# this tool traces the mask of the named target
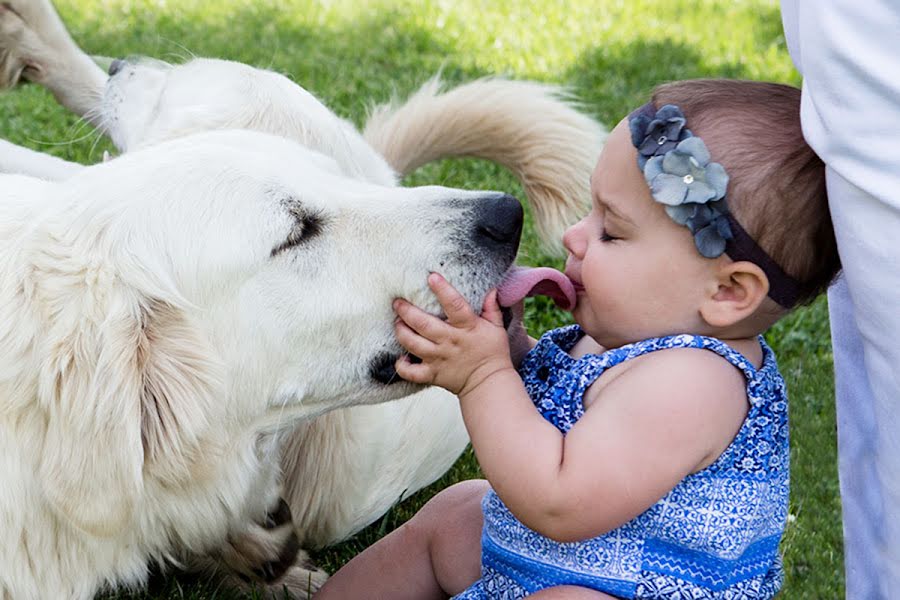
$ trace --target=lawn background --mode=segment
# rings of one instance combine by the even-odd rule
[[[361,124],[370,104],[408,94],[438,70],[451,85],[492,73],[568,85],[589,112],[610,127],[643,101],[654,85],[667,80],[700,77],[727,77],[771,80],[798,85],[800,81],[787,54],[776,0],[560,0],[521,2],[506,0],[367,1],[191,0],[58,0],[57,5],[74,38],[90,53],[118,57],[139,53],[177,63],[193,55],[231,59],[283,72],[310,90],[339,114]],[[787,579],[782,598],[824,600],[843,597],[841,530],[836,464],[832,363],[826,304],[822,299],[779,323],[767,336],[777,353],[790,390],[792,454],[791,519],[783,542]],[[26,86],[0,97],[0,137],[72,160],[94,163],[110,145],[54,103],[50,95],[35,86]],[[472,452],[467,452],[445,478],[392,509],[384,518],[342,545],[316,553],[319,562],[330,571],[408,518],[436,491],[459,479],[479,476]],[[438,184],[463,188],[504,190],[522,197],[520,185],[503,169],[480,161],[452,160],[426,166],[406,179],[409,185]],[[230,593],[183,579],[172,579],[139,598],[231,598]],[[526,315],[532,336],[569,320],[545,301],[529,301]],[[527,225],[519,262],[562,266],[561,260],[540,254],[531,225]]]

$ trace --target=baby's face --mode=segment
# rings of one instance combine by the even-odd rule
[[[636,149],[632,145],[627,121],[622,121],[610,134],[592,177],[593,208],[590,214],[567,231],[563,239],[569,255],[565,272],[576,285],[578,296],[574,316],[583,329],[603,346],[613,347],[646,338],[679,333],[702,331],[703,323],[698,312],[702,299],[715,293],[718,286],[715,275],[719,259],[705,259],[696,249],[690,231],[669,218],[662,205],[654,201],[637,163]]]

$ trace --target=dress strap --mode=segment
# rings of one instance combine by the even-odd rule
[[[584,355],[577,359],[568,354],[584,333],[576,324],[546,333],[518,367],[527,392],[541,414],[565,434],[584,414],[583,397],[588,387],[609,368],[631,359],[660,350],[679,348],[705,349],[719,354],[742,372],[747,380],[747,395],[751,406],[761,406],[774,392],[783,397],[783,381],[778,373],[773,353],[760,336],[759,340],[764,352],[763,366],[759,370],[744,356],[719,339],[703,336],[686,334],[647,339],[597,354]]]
[[[581,394],[599,377],[608,369],[624,362],[656,351],[680,348],[692,348],[708,350],[718,354],[742,372],[750,386],[759,379],[760,371],[769,367],[769,362],[774,360],[774,355],[761,337],[759,338],[764,354],[763,368],[759,370],[741,353],[719,339],[701,335],[682,334],[647,339],[606,351],[600,354],[586,355],[578,360],[582,363],[579,367],[581,389],[577,391]]]

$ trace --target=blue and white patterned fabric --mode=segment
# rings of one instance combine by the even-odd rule
[[[582,398],[587,388],[608,368],[653,351],[672,348],[701,348],[719,354],[745,374],[750,409],[734,441],[710,466],[687,477],[647,511],[621,527],[594,538],[574,543],[558,543],[535,532],[520,523],[491,489],[483,501],[485,523],[482,536],[482,578],[454,599],[521,599],[544,588],[573,584],[624,598],[651,599],[691,599],[726,598],[730,600],[772,598],[782,586],[783,571],[778,548],[787,518],[789,483],[788,415],[785,386],[773,353],[760,337],[765,359],[758,371],[744,356],[717,339],[690,334],[644,340],[599,354],[573,358],[567,353],[584,334],[577,325],[547,332],[523,361],[520,369],[527,391],[542,415],[565,434],[583,414]]]

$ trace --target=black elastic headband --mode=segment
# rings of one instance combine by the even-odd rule
[[[655,200],[665,205],[668,215],[678,223],[687,226],[694,235],[696,247],[704,257],[715,258],[725,252],[733,261],[749,261],[761,268],[769,282],[768,296],[784,308],[792,308],[801,297],[800,283],[784,271],[751,237],[728,209],[725,199],[728,177],[722,165],[712,162],[705,144],[686,127],[686,119],[680,109],[672,104],[657,109],[651,101],[629,114],[629,123],[633,143],[638,150],[638,165],[651,189],[651,194]]]

